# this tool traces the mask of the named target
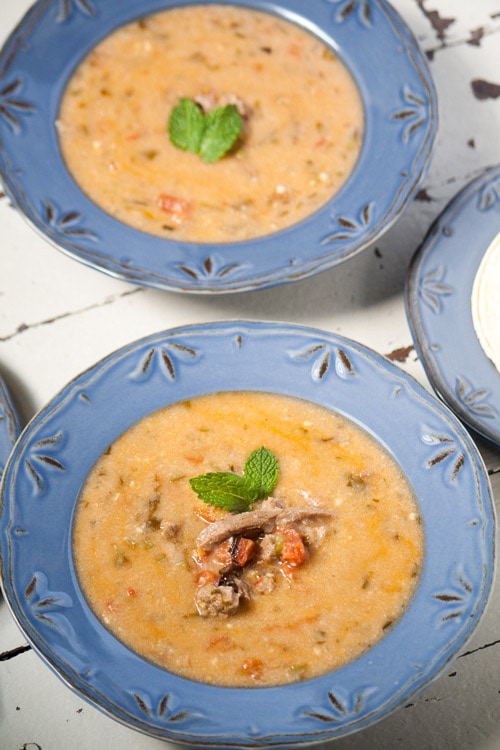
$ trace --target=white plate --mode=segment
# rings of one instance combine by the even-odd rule
[[[466,186],[449,204],[433,226],[413,259],[407,279],[406,294],[407,313],[416,348],[431,383],[436,391],[470,428],[500,446],[500,374],[481,346],[473,324],[471,300],[472,289],[477,272],[486,251],[500,230],[500,166],[485,172]]]

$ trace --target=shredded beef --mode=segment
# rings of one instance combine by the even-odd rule
[[[315,507],[299,508],[285,508],[282,501],[275,498],[269,498],[260,505],[257,509],[235,515],[231,515],[210,524],[198,535],[196,542],[197,546],[206,550],[212,549],[230,537],[262,531],[269,534],[277,526],[287,525],[291,526],[303,524],[317,519],[334,515],[331,511]]]

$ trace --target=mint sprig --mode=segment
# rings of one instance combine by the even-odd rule
[[[177,106],[172,110],[168,123],[168,132],[171,142],[179,149],[196,153],[207,163],[212,163],[223,157],[235,143],[242,129],[242,119],[235,104],[230,104],[218,107],[205,113],[201,109],[195,102],[188,98],[181,98]]]
[[[210,472],[190,479],[190,485],[200,499],[207,503],[224,509],[234,513],[239,513],[251,510],[255,502],[270,496],[276,485],[279,471],[278,461],[273,453],[262,446],[250,454],[245,462],[243,476],[230,472]]]

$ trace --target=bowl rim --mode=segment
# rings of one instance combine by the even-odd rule
[[[20,432],[20,425],[19,416],[11,395],[3,378],[0,375],[0,482],[4,468],[13,446],[15,443]]]
[[[69,687],[115,720],[152,736],[188,744],[202,742],[205,747],[291,746],[333,738],[357,731],[392,713],[440,673],[474,631],[486,607],[493,582],[495,562],[495,509],[487,472],[475,444],[452,412],[399,367],[369,348],[344,337],[304,326],[264,321],[229,321],[183,326],[154,334],[120,348],[72,380],[31,420],[16,443],[5,472],[0,494],[0,577],[10,610],[33,648]],[[70,530],[76,501],[85,476],[107,445],[140,417],[164,404],[218,390],[262,390],[306,397],[348,416],[376,436],[407,473],[421,506],[427,552],[420,584],[409,607],[392,630],[370,650],[345,667],[315,679],[286,686],[244,689],[212,686],[178,677],[143,660],[110,635],[90,611],[77,582],[72,561]],[[43,550],[48,542],[57,553],[49,560]],[[127,415],[116,414],[118,404],[127,404]],[[394,648],[405,656],[393,665]],[[33,514],[33,504],[45,512]]]
[[[236,0],[232,3],[281,15],[308,28],[337,52],[358,83],[365,110],[365,136],[358,164],[344,186],[323,208],[288,229],[252,241],[216,244],[189,243],[155,237],[131,228],[109,216],[88,199],[69,174],[61,156],[55,127],[60,99],[75,66],[90,49],[118,25],[162,8],[214,2],[207,0],[122,0],[118,5],[95,0],[61,6],[38,0],[7,39],[0,53],[0,178],[12,202],[32,227],[58,249],[87,266],[132,283],[173,291],[206,294],[248,291],[296,281],[332,267],[367,247],[393,224],[412,199],[427,170],[436,137],[438,116],[436,92],[425,56],[407,24],[385,0],[350,5],[346,0],[322,0],[304,5],[303,0]],[[373,66],[370,49],[375,49],[383,64]],[[45,178],[47,160],[52,165],[49,185]],[[368,38],[365,44],[359,44],[360,34]],[[377,90],[376,102],[370,92]]]

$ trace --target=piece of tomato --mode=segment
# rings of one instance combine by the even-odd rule
[[[263,671],[264,665],[261,659],[255,658],[248,658],[242,663],[241,668],[243,673],[248,675],[252,680],[257,681],[261,679]]]
[[[173,220],[177,223],[181,223],[186,218],[190,212],[191,207],[190,202],[182,198],[163,193],[158,196],[158,206],[160,210],[170,215]]]
[[[233,557],[234,563],[242,567],[246,566],[255,554],[256,548],[256,543],[252,539],[241,537],[238,541],[236,553]]]
[[[195,581],[197,586],[201,587],[205,585],[210,583],[214,583],[218,577],[215,572],[209,569],[204,569],[199,571],[195,575]]]
[[[283,547],[280,555],[283,562],[292,567],[295,567],[301,565],[307,561],[307,551],[301,536],[295,529],[288,527],[282,530],[283,536],[284,538]]]

